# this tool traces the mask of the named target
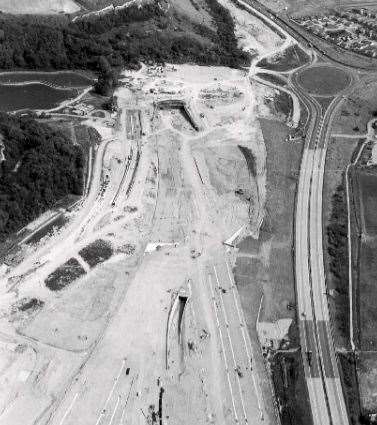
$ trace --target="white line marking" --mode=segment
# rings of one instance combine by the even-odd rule
[[[118,381],[124,368],[126,360],[124,358],[122,364],[122,365],[118,374],[114,381],[114,383],[110,391],[106,401],[102,409],[96,422],[96,425],[98,425],[100,422],[102,418],[105,413],[106,408],[111,398]]]
[[[122,410],[121,417],[119,423],[119,425],[122,425],[123,424],[123,420],[125,412],[126,406],[124,406]]]
[[[228,364],[227,361],[225,350],[222,333],[218,316],[217,310],[217,306],[215,300],[215,296],[214,291],[212,287],[212,280],[211,275],[208,275],[210,286],[215,315],[221,343],[223,356],[226,370],[227,378],[231,396],[232,404],[235,420],[238,424],[238,418],[235,405],[233,391],[232,386],[230,381]]]
[[[64,422],[67,416],[68,416],[72,409],[74,404],[75,403],[78,396],[78,393],[76,393],[71,403],[65,413],[59,424],[60,425],[62,425]]]
[[[221,288],[220,283],[218,277],[217,271],[215,266],[213,266],[217,283],[217,284],[219,291],[219,296],[221,304],[222,311],[225,319],[226,325],[226,330],[229,343],[229,346],[231,350],[233,361],[235,371],[238,366],[235,357],[232,340],[230,335],[229,328],[229,324],[227,315],[223,299],[221,292]],[[240,378],[237,373],[237,380],[241,403],[244,416],[245,422],[248,422],[243,398],[241,385],[240,382]]]
[[[121,397],[122,396],[118,395],[117,401],[113,412],[111,418],[109,425],[112,425],[117,409],[120,401]]]
[[[246,321],[243,312],[242,307],[239,306],[237,301],[236,292],[238,293],[235,283],[233,280],[229,267],[228,262],[226,262],[227,271],[231,284],[234,302],[237,310],[238,316],[241,326],[241,332],[243,337],[245,348],[249,363],[253,381],[253,383],[257,399],[259,411],[260,411],[260,416],[263,421],[264,417],[262,403],[260,397],[261,390],[257,384],[253,370],[252,363],[252,359],[254,356],[249,334],[245,331],[246,325]],[[250,352],[248,347],[247,340],[250,346]],[[261,302],[260,306],[261,307],[262,303]],[[263,294],[262,297],[263,300]],[[258,315],[259,318],[259,312]],[[260,307],[259,311],[260,312]]]

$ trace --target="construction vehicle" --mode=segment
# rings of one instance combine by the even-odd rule
[[[306,356],[309,367],[311,367],[312,363],[312,351],[306,351]]]

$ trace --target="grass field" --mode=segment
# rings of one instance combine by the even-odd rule
[[[283,91],[279,91],[274,97],[274,107],[276,111],[277,114],[283,114],[288,120],[288,117],[292,114],[293,106],[293,101],[291,96],[287,93]]]
[[[252,282],[258,281],[262,283],[263,291],[265,295],[264,307],[261,316],[261,321],[273,321],[283,318],[295,318],[295,313],[287,309],[288,304],[294,302],[295,297],[293,276],[292,243],[293,221],[295,190],[301,150],[301,145],[284,143],[284,140],[288,133],[288,128],[283,124],[276,121],[261,119],[261,127],[267,150],[267,199],[265,219],[261,229],[260,241],[244,240],[240,246],[240,257],[244,253],[249,253],[255,251],[265,252],[268,258],[264,257],[258,267],[250,267],[250,278]]]
[[[0,9],[3,13],[20,14],[46,14],[69,13],[74,13],[80,10],[80,7],[72,0],[4,0],[0,0]]]
[[[355,172],[355,176],[353,180],[353,189],[355,196],[359,196],[359,205],[356,205],[359,209],[360,222],[358,228],[353,232],[361,232],[361,239],[359,240],[358,279],[358,319],[359,339],[360,349],[365,350],[377,350],[377,333],[376,329],[377,319],[376,298],[377,300],[377,258],[376,254],[377,246],[377,223],[375,214],[377,203],[377,175],[376,170],[365,169],[361,168]]]
[[[298,347],[297,334],[295,323],[296,311],[287,307],[295,304],[295,292],[292,248],[293,240],[293,223],[295,199],[295,193],[302,146],[298,142],[293,143],[283,142],[290,130],[283,124],[274,120],[260,119],[261,128],[266,146],[267,154],[266,210],[265,217],[258,241],[248,236],[238,246],[239,251],[235,269],[235,278],[252,338],[257,338],[255,327],[256,316],[251,313],[258,310],[260,297],[263,293],[263,300],[259,320],[263,322],[273,322],[280,319],[289,318],[293,321],[289,334],[289,344],[290,348]],[[307,402],[306,390],[303,384],[303,370],[294,355],[286,358],[279,357],[272,360],[273,376],[275,391],[280,402],[282,423],[302,425],[310,423],[307,417],[300,413],[311,411]],[[286,377],[289,382],[287,386],[283,383]],[[298,420],[292,422],[292,417]]]
[[[362,352],[358,354],[357,369],[360,391],[360,401],[362,412],[363,417],[366,418],[369,413],[375,413],[377,409],[377,395],[376,391],[377,371],[377,353],[375,352],[365,353],[367,352]],[[372,422],[362,422],[367,424]]]
[[[256,76],[267,81],[272,83],[276,85],[285,86],[287,85],[287,82],[278,76],[274,74],[262,73],[257,73]]]
[[[338,237],[334,242],[338,243],[329,247],[329,226],[337,226],[332,228],[334,231],[346,222],[346,201],[344,195],[344,171],[350,162],[358,143],[358,139],[348,140],[350,139],[332,138],[329,142],[326,159],[323,196],[323,211],[324,225],[326,229],[326,236],[323,241],[325,257],[324,260],[326,271],[327,281],[327,285],[330,291],[336,290],[336,297],[328,297],[329,304],[334,326],[334,332],[335,346],[339,349],[349,348],[349,329],[348,325],[349,321],[348,274],[348,265],[347,260],[348,251],[343,252],[340,245],[346,244],[345,235],[340,242]],[[336,272],[331,272],[335,265],[337,269]],[[338,196],[336,205],[334,196]],[[334,254],[334,259],[330,254]]]
[[[352,223],[352,241],[354,270],[353,285],[355,289],[355,307],[356,315],[354,330],[358,354],[356,358],[358,384],[360,407],[363,419],[362,423],[372,423],[367,420],[369,414],[377,411],[377,396],[375,384],[377,375],[377,311],[376,307],[377,291],[377,255],[377,238],[375,214],[375,209],[377,201],[377,169],[365,166],[370,154],[370,149],[365,148],[359,162],[351,174],[351,198],[353,205],[351,217],[356,216]]]
[[[324,66],[316,66],[314,67],[308,68],[301,72],[298,78],[299,84],[308,92],[314,95],[323,96],[332,96],[345,89],[350,84],[350,77],[346,72],[339,68]]]
[[[359,286],[360,302],[360,322],[359,326],[360,330],[360,348],[363,350],[377,350],[377,334],[376,330],[377,318],[377,310],[376,306],[377,292],[377,288],[376,284],[377,278],[377,259],[376,255],[377,245],[377,240],[373,240],[367,241],[361,243],[359,270],[360,270]]]
[[[288,71],[299,67],[310,61],[308,56],[298,45],[294,45],[289,47],[281,53],[275,55],[270,57],[264,58],[258,62],[257,66],[265,69],[282,72]]]
[[[342,106],[339,110],[333,124],[333,133],[342,133],[359,134],[366,133],[368,121],[377,113],[377,85],[374,81],[367,81],[357,85],[351,93],[347,95],[347,99],[343,102]]]
[[[360,172],[359,181],[361,192],[362,211],[363,225],[363,230],[366,236],[372,237],[373,236],[377,236],[377,217],[376,213],[377,209],[377,196],[376,192],[377,186],[377,175],[374,169],[374,172],[370,173],[366,171],[361,173]]]

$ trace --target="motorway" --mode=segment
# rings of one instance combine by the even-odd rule
[[[332,100],[328,107],[324,109],[316,98],[310,96],[298,82],[298,76],[302,70],[313,65],[308,64],[289,76],[290,88],[299,97],[309,114],[310,120],[307,130],[301,163],[296,198],[295,225],[295,273],[297,304],[297,310],[302,358],[314,425],[347,425],[349,421],[333,340],[330,314],[328,304],[323,252],[322,194],[326,155],[332,120],[347,91],[340,92]],[[260,5],[257,10],[244,0],[236,0],[252,13],[260,17],[279,32],[290,35],[299,40],[303,39],[274,15],[268,13],[259,2],[251,2]]]
[[[344,425],[349,422],[333,341],[330,316],[328,306],[326,282],[323,257],[322,200],[323,182],[327,147],[333,115],[341,103],[343,96],[339,95],[333,99],[325,112],[316,99],[309,97],[298,84],[296,73],[291,80],[301,99],[311,111],[311,120],[306,139],[301,163],[297,193],[295,225],[295,265],[297,298],[302,356],[314,423],[323,425],[327,424]]]

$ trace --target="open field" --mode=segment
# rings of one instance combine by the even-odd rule
[[[376,327],[377,319],[376,302],[377,292],[375,283],[377,278],[377,261],[376,256],[377,240],[373,240],[368,242],[362,242],[361,244],[359,265],[360,269],[360,274],[358,287],[359,293],[359,327],[360,349],[363,350],[373,350],[377,351],[377,338]]]
[[[269,57],[264,58],[256,64],[257,66],[264,69],[281,72],[285,72],[299,67],[310,61],[307,55],[297,44],[293,44],[295,45],[290,46],[285,50]]]
[[[289,117],[292,115],[293,108],[293,104],[292,97],[287,93],[282,91],[278,91],[273,100],[273,105],[277,115],[282,114],[288,122]]]
[[[370,79],[368,79],[356,85],[355,90],[348,94],[333,122],[333,133],[344,134],[365,134],[367,130],[367,124],[377,111],[377,84]]]
[[[356,364],[357,368],[358,381],[360,390],[360,403],[363,416],[367,419],[369,414],[374,414],[377,410],[377,395],[376,391],[377,369],[377,352],[360,352],[358,360]]]
[[[375,254],[377,246],[377,239],[375,215],[377,173],[372,167],[371,169],[356,169],[352,179],[352,187],[356,202],[355,208],[358,209],[360,220],[357,224],[359,228],[355,228],[354,232],[360,232],[361,237],[358,241],[359,244],[357,253],[358,263],[358,282],[357,286],[358,300],[357,306],[358,316],[358,330],[360,349],[377,351],[377,335],[376,330],[377,316],[375,304],[377,293],[375,282],[377,277],[377,262]]]
[[[169,1],[174,9],[183,16],[195,23],[199,24],[203,24],[213,29],[214,29],[211,16],[206,9],[206,4],[205,0],[169,0]]]
[[[80,7],[72,0],[19,0],[15,1],[11,0],[0,0],[0,9],[3,13],[20,14],[48,14],[69,13],[73,13],[79,11]]]
[[[324,178],[323,201],[323,211],[324,225],[326,229],[326,237],[323,238],[325,255],[324,260],[327,279],[327,285],[330,291],[336,291],[336,297],[329,297],[329,303],[334,325],[334,340],[335,346],[339,349],[349,348],[349,308],[348,285],[348,250],[344,250],[346,243],[346,231],[345,227],[346,219],[346,204],[344,180],[344,171],[351,160],[353,154],[359,142],[359,139],[331,138],[329,142],[326,159],[326,165]],[[343,232],[341,243],[339,240],[339,231]],[[336,239],[331,241],[332,237]]]
[[[377,198],[376,194],[377,182],[377,173],[373,172],[366,172],[360,173],[359,177],[359,181],[361,194],[361,205],[362,216],[363,232],[366,237],[373,237],[377,236],[377,218],[376,214],[377,208]]]
[[[311,67],[302,71],[299,75],[298,80],[300,85],[310,94],[318,96],[333,96],[346,88],[350,83],[350,77],[343,69],[332,67],[318,65],[320,66]]]
[[[374,219],[373,214],[368,218],[367,210],[374,211],[375,200],[376,174],[373,166],[367,166],[371,159],[371,142],[364,148],[357,164],[352,166],[349,173],[350,188],[352,243],[354,312],[353,327],[357,355],[345,352],[341,360],[343,374],[348,402],[356,423],[369,423],[368,415],[376,411],[377,402],[372,382],[377,370],[376,349],[377,345],[375,300],[377,295],[375,283],[377,276],[377,264],[375,254],[377,246]],[[332,140],[327,164],[339,167],[338,171],[328,171],[325,183],[324,199],[328,199],[331,188],[335,194],[330,220],[335,241],[325,241],[332,263],[327,274],[330,294],[329,301],[335,325],[335,341],[339,350],[349,350],[349,309],[347,223],[344,172],[345,166],[351,162],[362,145],[356,137],[354,140],[337,138],[339,147],[335,149],[337,144]],[[324,203],[324,217],[329,217]],[[341,183],[336,187],[336,183],[341,179]]]
[[[258,325],[258,336],[263,349],[267,352],[280,347],[287,348],[297,348],[297,330],[295,324],[295,292],[293,276],[293,261],[292,252],[295,191],[302,147],[302,143],[290,143],[284,141],[289,131],[285,125],[274,120],[260,119],[260,123],[267,150],[267,170],[265,216],[258,239],[247,237],[238,246],[239,250],[235,270],[235,277],[248,323],[254,323],[255,319],[254,307],[261,298],[260,315]],[[284,424],[292,423],[306,425],[311,418],[300,413],[309,411],[307,395],[301,384],[303,377],[301,368],[296,365],[297,359],[293,353],[286,358],[282,355],[272,359],[274,386],[281,408],[281,418]],[[270,324],[280,325],[284,331],[280,331],[280,335],[270,334],[273,328]],[[284,380],[285,372],[289,374],[288,383]],[[288,329],[284,328],[284,321],[288,322]],[[256,332],[250,325],[250,332]],[[284,381],[286,386],[280,384]]]
[[[266,302],[261,313],[261,321],[275,321],[282,318],[294,318],[294,312],[290,312],[287,308],[288,304],[295,301],[294,286],[292,281],[293,269],[291,250],[292,242],[294,202],[298,166],[302,145],[298,143],[283,143],[289,129],[285,125],[275,121],[262,119],[260,123],[266,145],[267,155],[267,197],[265,218],[261,228],[260,253],[269,256],[261,258],[260,273],[260,279],[263,283],[266,296]],[[240,253],[244,252],[241,248]]]

